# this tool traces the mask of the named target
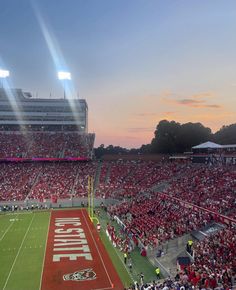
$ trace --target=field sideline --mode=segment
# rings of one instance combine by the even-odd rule
[[[75,289],[80,288],[81,283],[88,283],[89,281],[85,282],[73,282],[63,281],[61,273],[67,274],[88,268],[94,268],[97,276],[93,283],[90,281],[91,288],[87,285],[86,289],[124,289],[122,284],[100,239],[93,225],[89,219],[86,210],[80,210],[76,210],[60,211],[58,210],[50,212],[33,212],[9,213],[0,215],[0,260],[1,264],[0,271],[0,290],[32,290],[57,289],[60,283],[60,289],[67,289],[67,285]],[[55,245],[53,243],[55,228],[55,217],[79,216],[83,228],[94,260],[86,264],[83,259],[76,261],[76,269],[72,270],[74,265],[68,267],[66,259],[62,259],[62,266],[57,267],[50,262],[52,251]],[[54,273],[48,274],[51,268],[56,269]],[[51,279],[55,281],[57,285],[52,284]],[[104,276],[107,276],[108,281],[104,281]],[[100,272],[102,267],[106,274]],[[61,272],[64,266],[66,270]],[[93,287],[96,283],[99,287]]]

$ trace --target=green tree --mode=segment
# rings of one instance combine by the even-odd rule
[[[159,122],[156,128],[155,135],[151,143],[151,151],[155,153],[169,153],[167,154],[176,153],[180,153],[191,150],[191,147],[198,144],[211,140],[212,136],[210,128],[206,128],[200,123],[190,123],[182,124],[172,121],[163,120]]]
[[[232,144],[236,144],[236,122],[235,124],[227,125],[229,126],[224,126],[218,131],[214,134],[214,140],[215,142],[223,145]]]
[[[188,123],[182,124],[179,138],[178,151],[179,152],[183,152],[190,151],[192,147],[201,143],[212,140],[213,136],[212,137],[211,129],[203,126],[201,123],[192,123]]]
[[[157,126],[154,134],[155,136],[151,143],[151,151],[155,153],[173,153],[178,152],[178,145],[177,147],[178,141],[178,136],[180,131],[181,125],[178,123],[174,121],[170,122],[166,120],[161,120]]]

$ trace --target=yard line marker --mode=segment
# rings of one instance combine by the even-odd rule
[[[3,235],[0,239],[0,241],[2,241],[8,231],[14,223],[15,222],[11,222],[7,229]]]
[[[39,289],[40,290],[42,285],[42,280],[43,272],[45,261],[46,251],[48,239],[49,228],[51,219],[51,212],[50,210],[50,215],[48,223],[48,227],[46,240],[45,245],[44,253],[44,257],[42,265],[41,276],[40,282]],[[42,245],[40,245],[40,248],[42,248]]]
[[[14,223],[10,223],[10,224],[3,235],[0,239],[1,242],[2,240],[6,234],[13,224]]]
[[[28,233],[32,223],[34,219],[35,215],[33,215],[31,221],[25,234],[22,241],[19,249],[18,250],[17,254],[10,270],[6,281],[2,290],[5,290],[6,287],[10,277],[13,269],[15,265],[15,264],[20,252],[26,237]]]
[[[113,284],[107,270],[104,262],[100,252],[93,236],[90,228],[88,224],[87,219],[84,215],[84,211],[82,209],[82,214],[88,229],[91,236],[93,240],[95,246],[99,255],[101,261],[103,265],[105,271],[109,280],[110,286],[111,284],[111,289],[113,288]],[[108,289],[110,288],[106,288],[104,289]]]

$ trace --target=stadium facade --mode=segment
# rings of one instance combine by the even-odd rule
[[[78,131],[82,133],[88,133],[88,108],[86,100],[82,99],[73,99],[69,100],[67,99],[37,98],[33,98],[31,94],[24,92],[20,89],[16,89],[6,90],[2,88],[0,90],[0,125],[1,131],[9,130],[10,131],[16,131],[24,129],[31,131],[31,130],[38,131]]]

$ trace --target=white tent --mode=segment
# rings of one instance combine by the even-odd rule
[[[210,148],[215,149],[222,148],[222,145],[220,145],[209,141],[204,143],[203,143],[196,146],[192,147],[192,149],[205,149]]]

